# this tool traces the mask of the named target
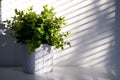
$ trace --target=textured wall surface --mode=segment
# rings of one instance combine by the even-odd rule
[[[39,9],[41,11],[43,5],[48,4],[49,6],[53,6],[57,9],[54,10],[57,12],[57,16],[65,16],[68,23],[68,25],[62,29],[62,31],[66,31],[70,30],[72,33],[72,35],[68,38],[66,40],[70,41],[72,45],[71,47],[66,47],[65,50],[56,50],[54,53],[54,65],[65,66],[75,66],[94,67],[114,67],[116,63],[117,64],[119,64],[115,61],[120,58],[115,54],[117,54],[119,49],[116,47],[115,46],[116,40],[118,44],[119,43],[117,39],[119,33],[115,33],[117,29],[115,29],[115,0],[3,0],[2,3],[2,20],[12,17],[13,14],[14,16],[14,9],[16,8],[21,9],[25,9],[29,7],[31,5],[33,5],[36,12],[39,13]],[[15,61],[17,61],[14,64],[15,65],[21,64],[21,53],[19,56],[18,51],[19,53],[21,52],[21,48],[19,49],[16,44],[14,45],[8,44],[8,48],[11,48],[9,49],[5,48],[4,46],[1,48],[0,49],[1,58],[0,59],[0,65],[2,65],[4,61],[4,65],[13,65],[14,60]],[[9,37],[6,36],[6,37],[9,43]],[[1,41],[5,40],[2,38],[0,38]],[[6,60],[6,64],[5,62],[4,60]],[[9,47],[9,46],[11,46],[13,47]],[[18,60],[18,63],[16,63],[17,62]]]

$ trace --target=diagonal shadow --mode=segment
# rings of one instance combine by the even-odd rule
[[[70,29],[73,31],[74,29],[74,33],[67,39],[69,40],[73,42],[75,42],[74,43],[71,48],[67,48],[63,51],[58,51],[54,54],[59,56],[54,58],[54,59],[59,61],[60,59],[60,63],[58,61],[57,65],[61,65],[60,64],[63,63],[63,65],[72,65],[71,62],[74,65],[75,62],[81,60],[80,56],[83,56],[86,52],[88,54],[87,52],[94,50],[97,50],[95,49],[104,46],[102,47],[109,45],[108,48],[101,50],[100,52],[105,52],[103,51],[108,50],[108,52],[102,56],[99,56],[90,60],[94,60],[91,62],[97,61],[97,57],[98,59],[98,60],[103,57],[106,56],[106,59],[102,60],[108,62],[109,62],[109,58],[107,58],[107,54],[109,56],[114,53],[110,53],[113,52],[114,38],[114,33],[113,29],[114,23],[114,16],[110,17],[112,14],[113,16],[115,12],[113,8],[115,4],[112,4],[110,3],[114,1],[109,0],[111,1],[106,1],[105,3],[101,4],[99,4],[99,1],[93,1],[91,4],[85,5],[84,4],[82,8],[74,9],[74,12],[76,12],[81,9],[86,7],[90,7],[92,5],[96,6],[94,7],[89,10],[84,12],[77,15],[72,16],[69,18],[67,18],[68,21],[74,19],[77,21],[71,21],[71,22],[68,26],[67,25],[64,29],[68,29],[66,28],[67,27]],[[95,16],[97,17],[91,20],[88,20],[88,21],[82,24],[81,23],[80,25],[81,21],[86,20],[90,17],[93,17],[91,16]],[[84,17],[79,19],[79,18],[78,17],[82,15],[90,12],[94,11],[94,13],[89,15],[87,15]],[[96,23],[92,26],[89,26],[85,28],[81,29],[83,27],[89,24],[94,23],[92,22]],[[101,10],[101,7],[106,5],[110,5],[105,8]],[[91,55],[87,57],[93,56],[99,52],[93,53],[95,54],[90,53]],[[103,41],[107,40],[108,38],[108,42],[107,42],[103,43],[103,42]],[[65,15],[72,14],[68,12],[69,13],[63,14]],[[70,9],[70,7],[69,7],[64,10],[69,9]],[[95,66],[98,64],[96,62],[96,65],[92,65]],[[87,33],[83,34],[81,34],[85,32]],[[102,43],[104,44],[99,45],[101,43]],[[83,58],[84,60],[86,57]],[[93,47],[90,46],[94,45],[93,46]],[[90,62],[85,63],[86,64]],[[68,27],[73,27],[71,28]],[[90,40],[91,42],[88,41]],[[80,63],[82,62],[77,62]],[[75,6],[74,4],[73,6]],[[77,17],[78,19],[76,19]],[[68,61],[69,63],[67,63]],[[105,63],[104,61],[103,63]],[[110,10],[112,11],[109,11]],[[77,64],[76,65],[77,67]]]

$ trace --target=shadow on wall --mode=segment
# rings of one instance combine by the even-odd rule
[[[107,67],[114,66],[116,63],[113,59],[117,58],[115,56],[114,58],[115,52],[114,48],[115,46],[115,35],[114,31],[115,23],[115,1],[113,0],[102,0],[98,1],[94,0],[90,0],[78,1],[76,4],[74,0],[64,5],[63,4],[63,8],[65,5],[70,5],[62,9],[59,13],[65,16],[66,16],[66,20],[69,22],[68,26],[64,27],[63,30],[71,30],[72,34],[69,38],[65,39],[68,40],[72,43],[72,47],[68,48],[67,48],[64,50],[63,51],[59,50],[54,53],[54,61],[55,65],[64,66],[74,66],[93,67]],[[62,6],[58,6],[57,8],[61,7]],[[112,58],[113,62],[111,60]]]
[[[98,68],[107,67],[112,74],[113,75],[120,78],[119,76],[120,72],[120,64],[119,60],[120,54],[120,23],[120,8],[119,10],[120,5],[119,0],[117,0],[117,4],[115,5],[115,1],[116,0],[98,0],[100,1],[94,0],[87,0],[79,1],[75,2],[74,0],[66,4],[62,5],[63,9],[64,10],[60,10],[60,14],[66,16],[66,20],[69,22],[68,26],[64,27],[63,30],[71,30],[72,34],[67,40],[68,40],[72,43],[72,47],[68,48],[67,48],[63,51],[59,50],[54,52],[54,65],[59,66],[70,66],[89,67],[93,68],[96,67],[100,67]],[[62,6],[59,6],[56,8],[60,8]],[[115,11],[115,6],[116,6],[117,9]],[[68,6],[65,5],[70,5]]]
[[[22,54],[22,47],[16,43],[15,42],[13,38],[12,38],[10,34],[11,30],[6,27],[5,26],[5,25],[1,23],[0,26],[0,56],[1,54],[0,59],[0,67],[2,67],[6,66],[7,67],[12,66],[16,66],[21,65],[21,62],[22,58],[21,60]]]
[[[0,1],[0,23],[1,21],[1,15],[2,17],[1,12],[2,12],[1,9],[1,0]]]
[[[21,65],[22,56],[21,52],[22,54],[21,48],[22,50],[22,47],[14,42],[14,39],[11,37],[10,32],[11,32],[9,28],[8,30],[8,27],[4,26],[6,25],[2,23],[2,19],[1,18],[2,14],[1,13],[2,12],[1,8],[2,10],[1,5],[1,1],[3,0],[0,0],[0,63],[0,67],[7,66],[5,67],[12,66],[16,66]]]
[[[114,64],[112,67],[109,68],[111,69],[113,74],[118,78],[120,79],[120,8],[119,10],[120,6],[120,2],[119,4],[120,0],[116,0],[116,4],[115,17],[115,30],[114,28],[115,32],[115,51],[114,52],[116,53],[112,54],[112,58],[111,58],[110,62]]]

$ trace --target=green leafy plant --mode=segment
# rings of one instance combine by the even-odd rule
[[[29,52],[30,54],[35,51],[35,49],[39,47],[42,44],[47,44],[51,46],[53,46],[58,49],[59,48],[64,49],[65,44],[70,46],[70,42],[64,40],[65,37],[69,37],[67,36],[71,33],[67,32],[61,32],[61,28],[66,25],[65,17],[59,16],[61,17],[56,17],[56,13],[54,11],[54,7],[51,7],[50,10],[46,4],[44,7],[43,5],[43,12],[42,10],[40,14],[37,14],[34,10],[33,12],[33,8],[32,6],[28,9],[27,10],[23,10],[19,11],[20,10],[15,9],[15,14],[13,18],[14,19],[4,21],[9,25],[10,25],[10,29],[13,31],[12,34],[13,37],[16,38],[16,42],[24,44],[27,44],[29,48]]]

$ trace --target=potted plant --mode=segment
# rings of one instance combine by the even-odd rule
[[[41,73],[47,72],[52,70],[50,68],[48,71],[48,69],[44,67],[48,67],[53,64],[51,63],[53,62],[49,62],[50,59],[52,59],[51,52],[51,51],[53,47],[59,49],[59,48],[64,49],[65,44],[70,46],[70,42],[64,40],[64,38],[68,36],[69,34],[69,32],[61,32],[61,28],[66,25],[66,23],[65,18],[61,16],[59,17],[57,17],[55,12],[54,11],[54,7],[48,8],[48,6],[46,5],[44,6],[43,7],[43,11],[40,12],[40,14],[38,14],[34,11],[32,6],[29,8],[25,10],[19,10],[15,9],[15,14],[12,18],[11,20],[7,20],[4,22],[8,24],[6,25],[10,25],[10,29],[12,30],[12,35],[16,40],[17,43],[25,44],[27,47],[25,48],[28,48],[28,52],[24,53],[24,61],[23,66],[24,72],[32,73],[36,73],[34,72],[41,70]],[[37,65],[37,69],[36,67]],[[42,64],[39,64],[40,63]]]

